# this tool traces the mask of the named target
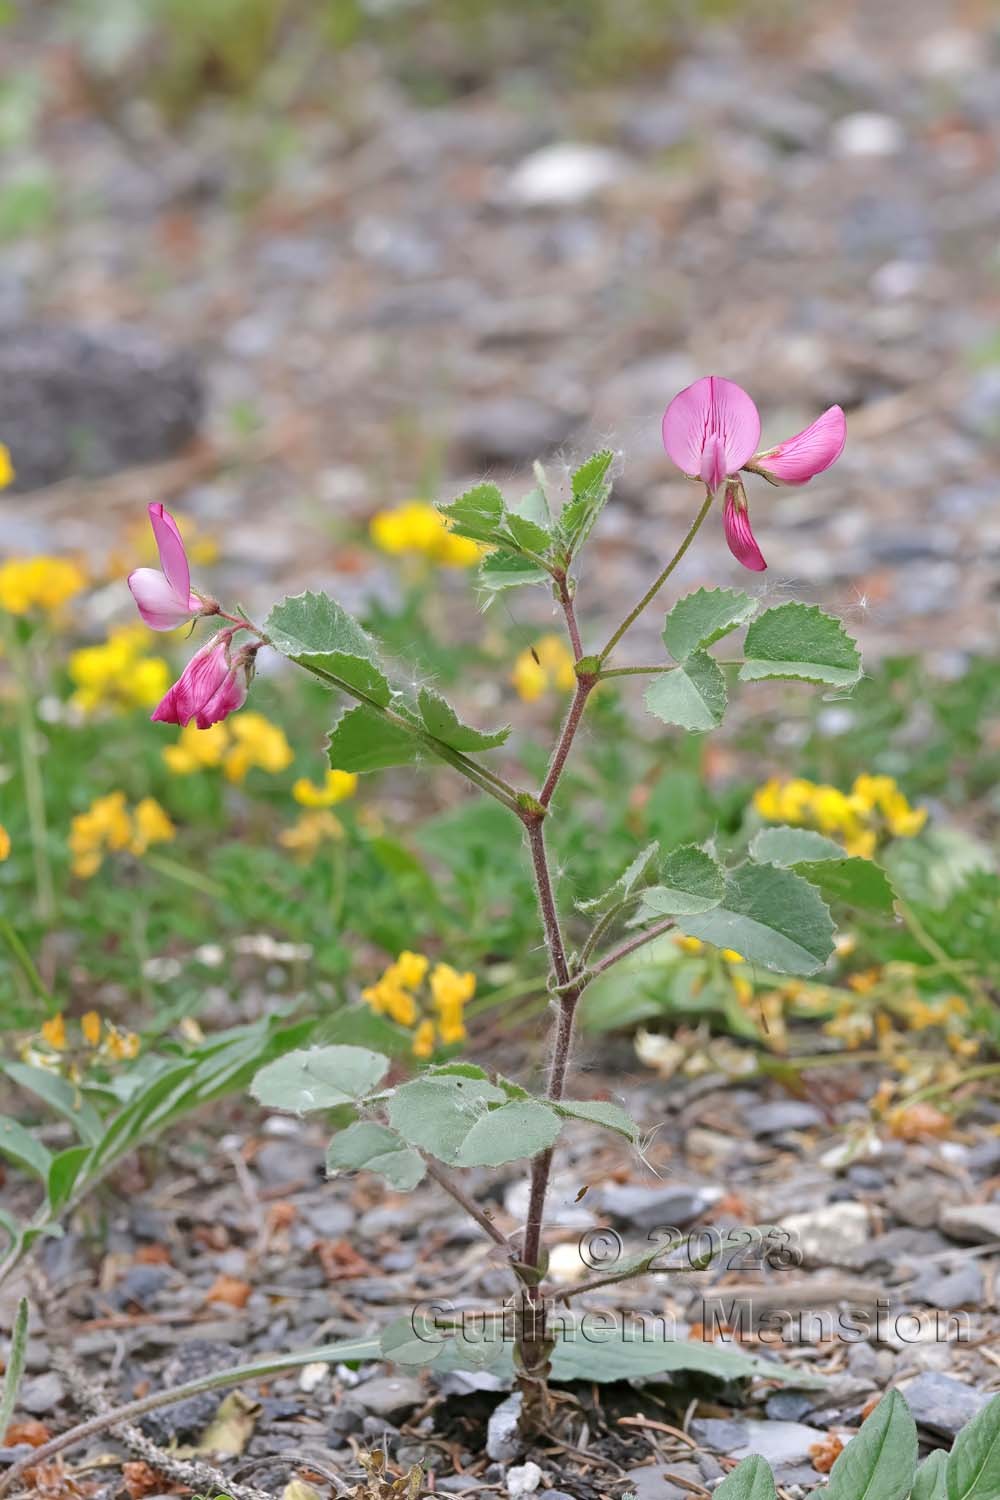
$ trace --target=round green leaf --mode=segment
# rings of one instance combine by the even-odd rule
[[[379,1084],[389,1067],[389,1058],[365,1048],[342,1045],[333,1045],[289,1052],[256,1073],[251,1085],[252,1095],[264,1106],[301,1114],[358,1101]]]
[[[749,621],[758,607],[757,601],[743,591],[724,589],[708,590],[701,588],[677,601],[666,616],[663,637],[666,646],[674,660],[683,661],[698,650],[703,650],[726,634]]]
[[[453,1160],[457,1166],[494,1166],[535,1155],[551,1146],[559,1135],[562,1122],[553,1109],[535,1100],[528,1099],[509,1103],[482,1116],[468,1133]]]
[[[719,905],[725,893],[725,876],[721,867],[703,850],[693,845],[685,845],[671,851],[663,861],[660,883],[643,891],[641,917],[704,913]]]
[[[861,677],[861,659],[855,643],[848,635],[840,621],[824,613],[816,606],[790,602],[764,612],[749,627],[745,643],[745,660],[740,670],[741,681],[775,678],[802,680],[838,687],[852,687]]]
[[[405,1084],[396,1090],[388,1104],[389,1121],[406,1142],[429,1152],[445,1162],[453,1162],[467,1136],[491,1104],[504,1104],[507,1097],[503,1091],[485,1079],[446,1074],[421,1077]]]
[[[678,924],[684,932],[721,948],[735,949],[748,961],[774,971],[805,976],[817,972],[825,964],[833,950],[834,926],[827,906],[813,886],[790,870],[749,862],[730,874],[721,904],[702,915],[679,917]]]
[[[698,651],[686,659],[683,665],[666,671],[654,680],[643,697],[648,710],[664,722],[692,731],[708,731],[722,723],[727,701],[725,678],[719,665],[706,653]]]

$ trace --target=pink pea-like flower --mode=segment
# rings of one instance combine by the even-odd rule
[[[159,555],[160,570],[144,567],[135,570],[129,575],[128,584],[143,620],[152,629],[162,631],[175,629],[203,611],[203,601],[190,590],[190,571],[185,547],[175,520],[162,503],[149,504],[148,511]]]
[[[205,729],[242,707],[247,696],[248,661],[241,660],[242,653],[234,659],[230,648],[234,632],[230,630],[218,633],[195,654],[151,715],[152,720],[185,726],[193,719],[198,729]]]
[[[725,482],[724,529],[729,548],[744,567],[762,572],[767,566],[752,531],[744,486],[738,476],[741,469],[758,473],[773,484],[802,485],[832,465],[842,452],[846,439],[846,420],[840,406],[830,407],[810,426],[778,446],[753,457],[760,435],[760,417],[752,398],[736,383],[711,375],[698,380],[677,395],[666,408],[662,428],[664,447],[669,457],[689,477],[700,479],[713,495]]]

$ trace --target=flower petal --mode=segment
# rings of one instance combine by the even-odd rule
[[[156,569],[143,567],[135,570],[128,576],[128,584],[143,620],[150,628],[160,631],[172,630],[185,623],[201,610],[201,601],[193,596],[178,596],[164,574]]]
[[[834,405],[829,408],[808,427],[776,447],[758,456],[754,462],[766,477],[780,483],[794,485],[804,484],[817,474],[826,470],[841,456],[846,440],[846,418],[840,406]]]
[[[217,720],[209,719],[205,724],[201,724],[201,716],[233,672],[228,659],[228,645],[233,632],[223,632],[212,638],[191,658],[180,677],[172,686],[151,715],[153,721],[176,723],[185,727],[193,717],[198,720],[198,727],[206,727]]]
[[[724,506],[724,529],[727,543],[734,557],[746,568],[753,571],[765,571],[767,565],[753,535],[748,512],[745,502],[736,498],[738,493],[737,486],[728,486]]]
[[[709,376],[698,380],[674,397],[665,412],[662,427],[663,443],[668,455],[686,474],[699,476],[714,490],[725,475],[737,472],[753,453],[760,437],[760,417],[754,402],[740,386],[722,377]]]
[[[231,667],[229,672],[214,694],[195,716],[195,721],[198,729],[203,730],[226,718],[229,714],[241,708],[246,701],[247,689],[245,674]]]
[[[190,593],[190,571],[185,548],[176,521],[161,502],[148,505],[148,512],[159,554],[161,568],[171,587],[179,599],[188,600]]]

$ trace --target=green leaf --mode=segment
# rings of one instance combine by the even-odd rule
[[[511,731],[509,724],[494,732],[482,732],[464,724],[444,698],[429,689],[425,688],[419,692],[419,708],[425,726],[429,733],[454,750],[465,752],[486,750],[504,744]]]
[[[677,922],[684,932],[721,948],[735,949],[749,962],[777,972],[806,976],[821,970],[832,952],[834,928],[827,906],[813,886],[792,871],[750,862],[730,873],[721,905],[702,915],[683,917]]]
[[[20,1167],[47,1182],[52,1159],[51,1154],[32,1132],[26,1129],[15,1120],[0,1116],[0,1154]]]
[[[2,1390],[0,1394],[0,1439],[6,1432],[15,1408],[17,1396],[24,1370],[28,1340],[30,1307],[27,1297],[21,1297],[18,1303],[13,1324],[9,1351],[7,1357]]]
[[[44,1069],[16,1061],[0,1061],[0,1069],[14,1082],[43,1101],[58,1115],[73,1125],[81,1140],[93,1145],[102,1138],[103,1131],[102,1120],[94,1107],[81,1093],[80,1089],[69,1081]]]
[[[560,516],[560,530],[570,555],[575,554],[586,540],[611,493],[610,469],[614,458],[612,450],[602,450],[589,457],[572,475],[572,494]]]
[[[395,1319],[379,1332],[378,1346],[382,1357],[394,1363],[409,1366],[420,1366],[432,1364],[440,1357],[446,1341],[447,1335],[435,1327],[428,1314],[418,1308],[410,1315]]]
[[[398,1133],[380,1124],[369,1121],[358,1121],[336,1135],[329,1145],[326,1161],[328,1172],[332,1175],[341,1170],[369,1170],[382,1175],[390,1186],[400,1191],[411,1191],[426,1175],[426,1164],[418,1152],[407,1146]]]
[[[1000,1395],[995,1395],[989,1402],[958,1434],[946,1466],[946,1500],[995,1500],[1000,1493]]]
[[[505,1092],[485,1079],[448,1075],[428,1075],[408,1082],[397,1089],[387,1105],[390,1122],[407,1143],[428,1151],[443,1161],[453,1161],[470,1131],[491,1104],[505,1104]]]
[[[764,828],[758,831],[750,842],[749,851],[751,858],[758,863],[766,863],[786,867],[793,867],[799,863],[844,858],[844,849],[841,845],[817,832],[811,830],[782,825]]]
[[[742,591],[726,589],[700,589],[678,600],[667,614],[663,634],[665,644],[672,657],[680,663],[697,651],[703,650],[734,629],[749,622],[758,608],[758,601]]]
[[[613,1313],[614,1323],[608,1326],[606,1340],[600,1325],[590,1322],[584,1327],[586,1336],[574,1337],[572,1327],[566,1331],[572,1336],[559,1338],[552,1355],[552,1377],[558,1381],[591,1380],[604,1383],[680,1371],[701,1373],[724,1381],[762,1376],[781,1381],[793,1381],[797,1386],[822,1384],[790,1366],[688,1340],[655,1340],[649,1337],[649,1328],[640,1322],[633,1333],[628,1325],[623,1329],[618,1315]]]
[[[742,681],[778,678],[808,681],[838,687],[852,687],[861,677],[861,659],[855,643],[848,635],[840,621],[824,613],[816,606],[791,602],[766,611],[751,624],[745,640],[745,660],[739,674]]]
[[[481,587],[493,592],[499,592],[506,589],[550,581],[550,574],[537,564],[514,553],[499,550],[484,557],[477,574],[477,581]]]
[[[551,542],[551,536],[547,530],[526,517],[508,511],[505,520],[506,529],[516,546],[525,551],[544,556],[547,552]]]
[[[835,1462],[823,1500],[907,1500],[913,1485],[918,1453],[916,1425],[907,1405],[898,1391],[893,1390],[883,1397]],[[979,1500],[988,1500],[985,1489]]]
[[[946,1451],[940,1449],[932,1451],[918,1469],[910,1500],[948,1500],[946,1476],[947,1456]]]
[[[486,542],[496,542],[505,514],[504,498],[497,486],[491,483],[482,483],[465,492],[449,504],[438,507],[442,515],[448,519],[455,534]]]
[[[471,1127],[453,1160],[457,1166],[495,1166],[535,1155],[551,1146],[560,1134],[562,1122],[554,1110],[538,1101],[529,1099],[509,1103],[484,1115]]]
[[[713,1493],[715,1500],[776,1500],[776,1488],[773,1474],[766,1460],[759,1455],[753,1455],[743,1460],[719,1485]]]
[[[327,749],[331,765],[336,769],[364,773],[412,763],[426,753],[419,739],[404,727],[364,706],[348,710],[338,721],[328,736]]]
[[[52,1157],[47,1180],[47,1194],[50,1208],[53,1214],[58,1214],[68,1201],[83,1168],[91,1154],[91,1148],[87,1146],[72,1146]]]
[[[694,845],[685,845],[670,851],[662,865],[660,883],[644,890],[638,920],[659,916],[703,913],[719,906],[726,891],[725,872],[705,851]]]
[[[755,861],[790,868],[819,888],[825,899],[887,916],[893,912],[896,893],[885,871],[872,860],[845,854],[842,846],[814,831],[784,826],[761,829],[750,843],[750,854]]]
[[[325,594],[306,592],[289,597],[273,608],[265,623],[264,629],[272,644],[281,654],[301,664],[318,668],[339,678],[355,692],[384,707],[390,702],[391,688],[377,662],[374,642],[354,619]]]
[[[261,1105],[300,1114],[358,1101],[378,1085],[388,1070],[389,1060],[383,1055],[361,1047],[334,1045],[290,1052],[261,1069],[253,1078],[250,1091]]]
[[[665,722],[693,731],[708,731],[721,724],[727,703],[726,683],[722,670],[716,662],[704,652],[694,652],[682,665],[666,671],[655,679],[644,695],[645,703],[650,712]]]
[[[601,1101],[583,1101],[563,1100],[551,1106],[561,1115],[598,1124],[619,1133],[634,1142],[638,1135],[638,1128],[626,1111],[611,1102]]]
[[[632,861],[614,883],[600,897],[575,902],[578,910],[598,917],[624,904],[643,881],[656,861],[659,853],[659,844],[655,841],[645,847]]]

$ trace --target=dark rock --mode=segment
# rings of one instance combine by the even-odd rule
[[[335,1407],[329,1418],[328,1429],[331,1437],[338,1438],[360,1431],[363,1423],[364,1413],[360,1408],[349,1401],[344,1401]]]
[[[400,1420],[426,1401],[427,1394],[422,1382],[411,1376],[388,1376],[374,1378],[356,1387],[352,1392],[352,1400],[370,1414],[389,1420]]]
[[[648,1231],[662,1227],[675,1227],[683,1229],[700,1217],[721,1196],[717,1188],[673,1185],[647,1186],[611,1183],[604,1186],[587,1198],[597,1210],[632,1226]]]
[[[165,1443],[197,1436],[211,1420],[217,1411],[221,1398],[219,1391],[210,1391],[186,1398],[174,1404],[146,1414],[139,1420],[143,1431],[155,1441]],[[189,1338],[165,1363],[159,1377],[159,1383],[168,1388],[239,1364],[244,1355],[234,1344]]]
[[[715,1451],[727,1454],[744,1445],[746,1441],[746,1423],[735,1421],[708,1418],[693,1420],[690,1425],[690,1435],[700,1443]]]
[[[305,1210],[305,1216],[311,1229],[322,1239],[337,1239],[352,1230],[357,1221],[357,1214],[345,1203],[330,1201],[311,1206]]]
[[[299,1139],[281,1137],[265,1141],[253,1157],[253,1168],[267,1186],[279,1186],[305,1179],[310,1180],[320,1172],[325,1171],[325,1152]]]
[[[862,1163],[849,1166],[847,1173],[847,1181],[852,1188],[865,1192],[878,1192],[885,1186],[884,1174],[877,1168]]]
[[[970,1149],[966,1159],[966,1163],[970,1171],[989,1177],[1000,1172],[1000,1135],[983,1141]]]
[[[812,1399],[807,1393],[793,1391],[779,1391],[768,1398],[764,1408],[770,1420],[797,1422],[812,1410]]]
[[[5,336],[0,351],[0,429],[9,445],[16,476],[15,487],[23,492],[73,476],[95,477],[174,456],[190,444],[200,428],[204,403],[203,386],[191,356],[166,348],[154,334],[131,328],[116,328],[97,334],[69,327],[30,325]]]
[[[511,396],[484,399],[469,405],[460,416],[455,433],[456,445],[470,462],[479,465],[498,463],[518,463],[545,456],[568,438],[576,424],[577,416],[527,397]]]
[[[363,1418],[362,1427],[362,1433],[364,1437],[379,1439],[398,1435],[398,1429],[390,1422],[384,1418],[372,1415],[367,1415]]]
[[[977,1262],[968,1260],[951,1270],[932,1265],[923,1269],[908,1290],[910,1297],[935,1308],[950,1310],[981,1304],[984,1288],[983,1271]]]
[[[823,1115],[815,1106],[803,1101],[789,1099],[775,1101],[757,1106],[751,1113],[749,1122],[754,1136],[767,1136],[780,1134],[784,1132],[814,1128],[823,1124]]]
[[[115,1287],[112,1301],[121,1309],[130,1304],[137,1304],[142,1308],[147,1308],[170,1281],[173,1274],[168,1266],[140,1263],[129,1268],[119,1285]]]
[[[933,1433],[953,1439],[964,1425],[974,1417],[990,1399],[987,1394],[979,1392],[951,1376],[932,1371],[925,1371],[900,1388],[918,1425]]]

